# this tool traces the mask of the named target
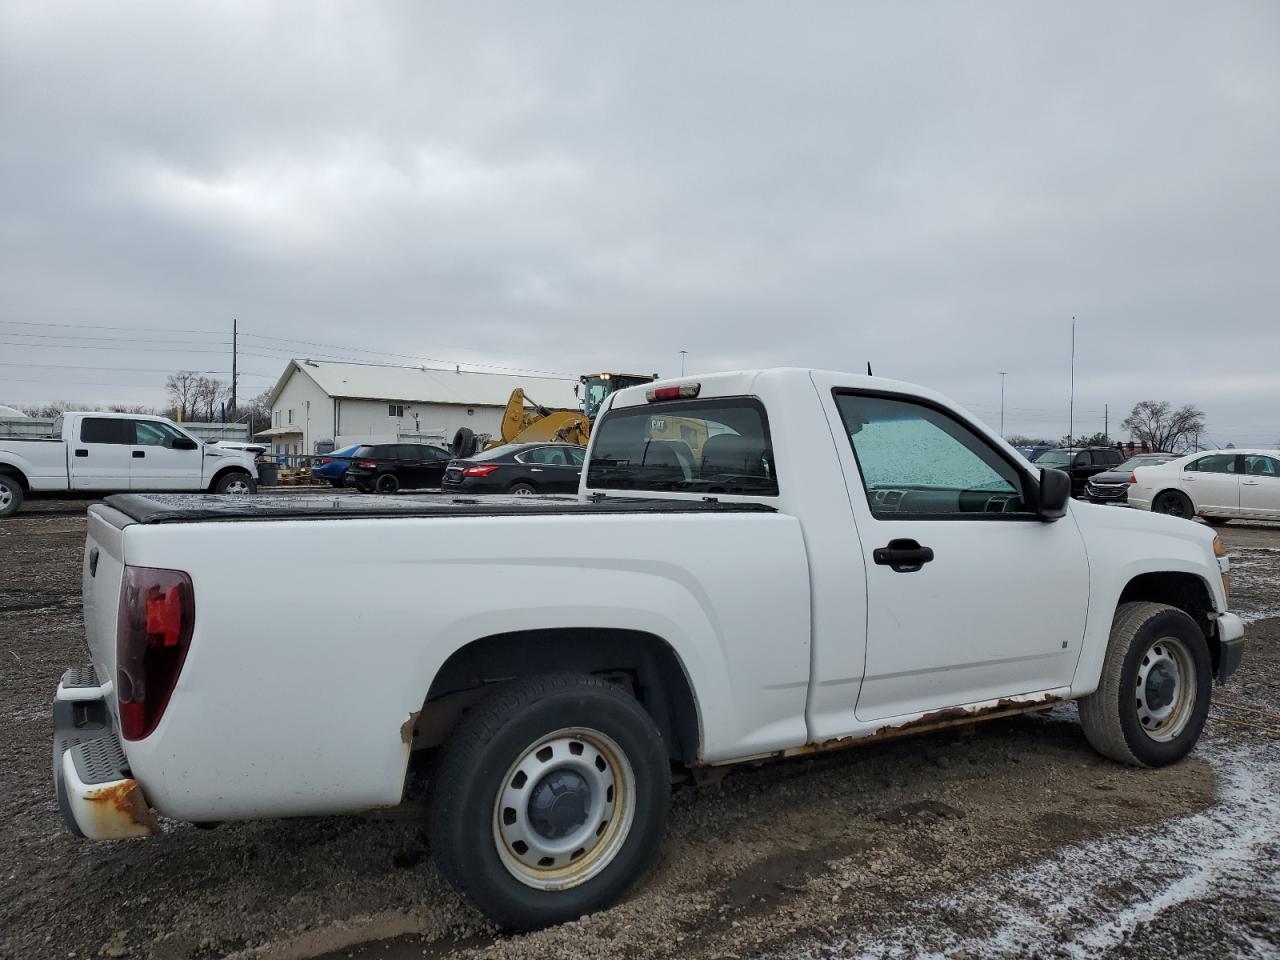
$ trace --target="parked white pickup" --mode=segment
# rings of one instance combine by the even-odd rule
[[[91,508],[84,571],[85,622],[93,664],[68,672],[55,698],[54,778],[71,829],[99,839],[156,833],[152,811],[186,821],[347,813],[401,803],[412,749],[431,751],[430,847],[443,873],[498,923],[517,929],[579,917],[616,901],[652,862],[667,823],[671,770],[801,754],[1078,700],[1087,740],[1118,762],[1155,766],[1179,760],[1194,746],[1207,717],[1213,679],[1227,677],[1241,661],[1243,624],[1227,610],[1226,555],[1210,529],[1180,520],[1070,501],[1067,475],[1035,468],[996,435],[935,393],[895,381],[823,371],[768,370],[656,383],[616,393],[594,427],[579,496],[238,498],[124,495]]]
[[[27,495],[65,491],[107,492],[128,491],[210,491],[220,493],[252,493],[256,488],[256,467],[251,454],[203,443],[166,418],[132,414],[68,412],[54,422],[53,436],[44,439],[0,438],[0,518],[16,513]]]

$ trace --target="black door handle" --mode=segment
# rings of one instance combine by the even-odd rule
[[[133,451],[132,454],[133,458],[145,458],[145,451]]]
[[[896,572],[915,572],[920,570],[925,563],[931,562],[934,558],[934,551],[928,547],[922,547],[915,539],[894,539],[886,547],[876,548],[873,552],[873,559],[876,564],[889,566]]]
[[[85,458],[89,456],[89,451],[86,449],[76,449],[74,455],[79,458]]]

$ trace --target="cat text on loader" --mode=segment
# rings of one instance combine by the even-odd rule
[[[574,389],[583,407],[581,411],[546,408],[526,395],[522,388],[513,389],[504,412],[499,435],[495,437],[476,436],[467,428],[458,429],[449,448],[456,457],[469,457],[481,448],[487,449],[510,443],[541,442],[565,442],[585,446],[588,442],[591,424],[603,403],[611,394],[624,388],[651,382],[658,376],[603,372],[583,375]]]

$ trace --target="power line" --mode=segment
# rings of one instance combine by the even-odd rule
[[[44,327],[66,329],[96,329],[161,332],[225,335],[225,331],[201,330],[186,328],[105,325],[97,324],[71,324],[41,321],[24,321],[0,319],[0,325],[10,325]]]

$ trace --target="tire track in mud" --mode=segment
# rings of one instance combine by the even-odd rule
[[[1011,871],[960,893],[914,901],[887,919],[887,930],[827,943],[811,943],[776,956],[790,960],[886,958],[922,959],[1051,956],[1077,958],[1125,954],[1156,925],[1197,901],[1246,898],[1263,903],[1262,915],[1280,916],[1280,742],[1203,751],[1220,780],[1219,801],[1210,809],[1166,822],[1067,847],[1030,866]],[[1234,922],[1221,931],[1214,956],[1241,958],[1280,958],[1280,944],[1273,929],[1254,931]]]

